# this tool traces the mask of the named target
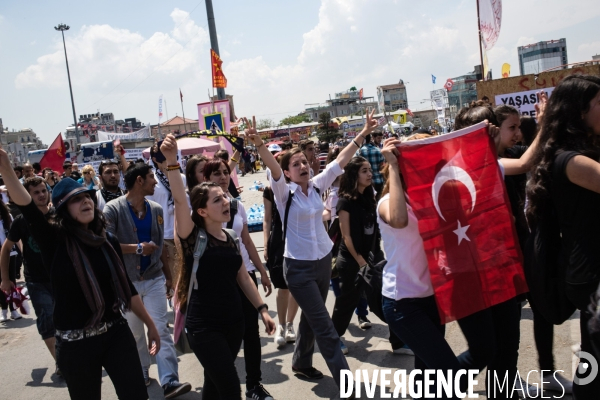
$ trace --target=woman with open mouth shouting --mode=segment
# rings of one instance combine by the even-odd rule
[[[270,181],[277,207],[284,220],[284,275],[290,291],[298,303],[302,311],[292,363],[294,373],[310,379],[320,379],[324,375],[313,367],[312,360],[315,339],[337,385],[340,386],[340,370],[349,368],[340,346],[340,340],[325,305],[331,274],[331,250],[333,245],[322,222],[323,204],[320,194],[328,190],[337,176],[343,174],[343,169],[363,142],[365,137],[377,127],[377,122],[373,117],[374,111],[367,113],[366,124],[360,134],[338,155],[337,159],[328,165],[324,171],[311,179],[309,173],[310,167],[305,156],[300,148],[294,148],[283,156],[280,165],[269,151],[257,133],[255,117],[251,122],[244,118],[247,128],[246,136],[255,145],[267,167],[272,171]]]

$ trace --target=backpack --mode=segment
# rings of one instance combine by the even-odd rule
[[[174,302],[174,323],[173,336],[174,346],[177,352],[181,354],[187,354],[193,352],[185,332],[185,325],[187,314],[187,308],[185,313],[181,311],[181,305],[175,295]],[[207,234],[203,228],[199,228],[194,251],[194,260],[189,285],[187,300],[188,305],[193,290],[198,288],[198,284],[196,276],[200,260],[207,246],[208,240]],[[224,229],[226,233],[234,240],[239,252],[239,239],[236,233],[231,229]],[[178,292],[176,287],[175,293]]]
[[[553,204],[549,204],[540,217],[536,226],[532,227],[531,233],[527,241],[524,253],[524,272],[529,288],[529,301],[546,320],[554,324],[561,324],[573,314],[576,308],[566,296],[566,277],[567,263],[560,262],[562,242],[560,227],[557,213]]]

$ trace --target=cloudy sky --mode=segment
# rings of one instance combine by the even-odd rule
[[[400,78],[407,82],[409,105],[412,110],[427,108],[430,103],[422,103],[432,89],[431,73],[438,78],[436,88],[441,87],[446,79],[470,72],[479,61],[475,1],[340,0],[213,0],[223,66],[229,85],[226,92],[234,95],[236,114],[278,120],[302,111],[305,104],[324,102],[328,97],[351,87],[364,88],[365,96],[374,96],[378,85],[396,83]],[[62,22],[71,25],[66,37],[77,115],[98,112],[113,112],[117,119],[135,117],[146,123],[158,122],[158,97],[162,94],[166,100],[169,117],[180,115],[179,88],[183,91],[186,117],[197,118],[196,104],[207,100],[211,84],[208,29],[204,0],[134,1],[31,1],[1,0],[0,5],[0,75],[1,82],[0,117],[8,128],[31,128],[48,144],[73,121],[61,37],[52,27]],[[488,56],[494,76],[499,78],[502,62],[512,64],[512,75],[518,75],[517,46],[544,40],[567,38],[569,62],[588,60],[595,54],[600,54],[600,38],[595,33],[600,23],[598,0],[504,0],[502,28],[499,40]]]

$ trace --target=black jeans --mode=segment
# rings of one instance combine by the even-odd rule
[[[422,298],[405,298],[397,301],[383,296],[383,311],[391,331],[392,331],[413,350],[415,357],[415,364],[413,368],[423,370],[428,369],[451,370],[455,373],[460,367],[459,362],[444,337],[445,327],[441,324],[437,307],[433,296]],[[463,390],[466,386],[466,378],[460,382]],[[433,394],[436,390],[430,390]]]
[[[257,310],[248,299],[242,290],[239,288],[244,316],[244,334],[243,338],[244,348],[244,357],[246,373],[246,385],[247,389],[251,389],[260,383],[262,378],[261,369],[261,345],[259,331],[259,319]],[[255,271],[248,273],[258,288]]]
[[[146,400],[148,396],[135,341],[127,323],[124,319],[122,322],[109,328],[107,332],[100,335],[69,342],[56,337],[56,351],[57,363],[66,381],[71,399],[82,400],[96,400],[101,398],[102,368],[103,366],[114,386],[119,399],[134,400]]]
[[[361,297],[358,289],[355,284],[355,280],[359,271],[360,267],[354,258],[350,256],[346,258],[339,252],[336,262],[336,267],[339,274],[338,283],[339,281],[339,294],[336,298],[332,318],[333,323],[337,333],[341,337],[346,331],[352,318],[354,311],[359,303]]]
[[[241,396],[240,382],[234,363],[240,348],[244,334],[244,320],[232,324],[220,327],[213,327],[207,326],[204,331],[192,334],[187,332],[190,345],[204,369],[204,385],[202,391],[202,400],[218,399],[223,400],[239,400]]]
[[[486,365],[488,369],[488,375],[493,374],[485,381],[493,384],[495,375],[500,383],[508,376],[508,391],[510,391],[515,381],[517,370],[518,353],[520,341],[520,307],[515,297],[514,298],[473,314],[457,321],[469,345],[469,349],[458,357],[461,368],[482,370]],[[499,387],[493,388],[488,387],[488,398],[507,398],[507,390],[501,391]],[[522,393],[515,390],[515,394]]]
[[[530,303],[533,315],[533,326],[535,343],[538,354],[538,361],[540,370],[549,370],[554,371],[555,369],[553,353],[553,341],[554,325],[546,320],[535,308],[532,303]]]

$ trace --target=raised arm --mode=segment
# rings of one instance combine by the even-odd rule
[[[258,153],[265,164],[270,169],[273,180],[278,181],[283,174],[283,173],[279,164],[272,154],[269,152],[262,139],[258,134],[256,127],[256,120],[254,116],[252,118],[252,124],[245,118],[243,118],[246,128],[246,137],[250,142],[254,144],[257,149]]]
[[[373,110],[369,113],[368,111],[366,114],[366,121],[365,125],[359,135],[349,144],[340,152],[336,159],[341,168],[344,168],[360,147],[364,143],[365,137],[371,133],[376,129],[378,125],[377,121],[373,118],[375,111]]]
[[[12,201],[16,204],[22,206],[29,205],[32,200],[28,192],[20,182],[10,164],[10,161],[5,150],[0,145],[0,174],[2,175],[6,188],[10,194]]]
[[[179,236],[185,239],[190,235],[194,227],[194,224],[190,217],[190,211],[186,198],[185,187],[178,168],[167,171],[170,186],[175,205],[175,217]],[[167,166],[172,166],[177,165],[177,143],[173,134],[168,134],[162,144],[160,150],[166,158]]]
[[[400,229],[405,228],[408,224],[408,214],[405,196],[401,181],[398,160],[398,151],[395,147],[401,143],[396,139],[388,139],[385,143],[382,153],[389,166],[389,191],[390,195],[389,200],[383,201],[379,207],[379,213],[381,218],[389,225],[393,228]]]
[[[236,165],[238,164],[240,155],[241,155],[239,151],[236,149],[232,156],[231,156],[228,164],[231,171],[235,171],[236,169]]]

